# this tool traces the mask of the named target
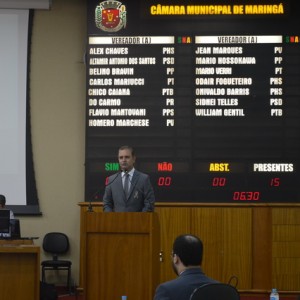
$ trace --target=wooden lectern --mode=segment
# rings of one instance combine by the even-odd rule
[[[96,299],[107,300],[120,300],[123,295],[127,296],[127,300],[152,300],[160,277],[159,270],[159,230],[158,217],[156,213],[114,213],[92,212],[84,211],[81,216],[81,239],[82,281],[83,292],[85,296],[84,300],[92,300]]]

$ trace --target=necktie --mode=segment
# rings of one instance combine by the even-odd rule
[[[129,186],[129,176],[130,176],[127,172],[125,175],[124,185],[124,189],[126,197],[127,198],[128,198]]]

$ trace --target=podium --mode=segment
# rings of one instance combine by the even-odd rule
[[[159,244],[160,242],[158,217],[156,213],[115,213],[93,212],[84,211],[81,216],[81,251],[82,285],[85,300],[104,299],[115,299],[120,300],[122,295],[126,295],[128,300],[139,299],[148,300],[152,300],[156,288],[159,283],[160,274],[159,257]]]

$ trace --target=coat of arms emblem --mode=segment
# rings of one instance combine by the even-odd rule
[[[112,0],[107,0],[109,1],[104,1],[100,3],[99,4],[96,8],[95,11],[95,19],[96,27],[104,31],[109,32],[116,32],[120,30],[121,29],[126,27],[126,7],[121,2]]]

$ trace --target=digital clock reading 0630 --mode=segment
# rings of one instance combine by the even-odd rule
[[[89,0],[88,5],[88,31],[86,65],[87,75],[86,98],[86,201],[101,200],[108,177],[120,169],[117,160],[118,148],[122,145],[131,145],[137,150],[136,168],[150,175],[157,202],[254,203],[299,202],[300,104],[300,36],[298,16],[300,8],[291,2],[257,4],[253,0],[241,1],[238,6],[222,1],[222,5],[208,4],[201,0],[192,0],[183,5],[161,0],[159,6],[152,1],[100,1]]]
[[[249,201],[253,201],[253,200],[257,201],[260,200],[260,192],[258,191],[237,191],[233,192],[233,200]]]

